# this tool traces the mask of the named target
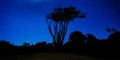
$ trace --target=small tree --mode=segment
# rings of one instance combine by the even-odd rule
[[[56,8],[53,10],[54,11],[49,14],[47,14],[46,18],[46,22],[50,33],[53,39],[53,42],[54,46],[59,47],[61,47],[63,44],[64,39],[67,32],[67,28],[70,21],[72,21],[76,18],[85,18],[86,16],[87,15],[82,13],[74,7],[72,6],[69,7],[65,8],[67,7],[61,8]]]

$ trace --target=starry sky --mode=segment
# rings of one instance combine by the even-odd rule
[[[76,7],[83,12],[87,13],[87,17],[84,19],[75,19],[72,23],[71,21],[68,27],[68,31],[67,34],[65,38],[65,42],[67,41],[70,33],[76,30],[81,31],[83,34],[90,33],[96,36],[97,38],[102,39],[106,39],[110,33],[109,34],[106,30],[107,27],[111,28],[113,27],[117,29],[118,30],[120,30],[120,23],[119,25],[120,19],[120,1],[118,0],[0,0],[0,40],[6,40],[14,44],[15,45],[21,45],[25,42],[27,42],[33,44],[37,43],[38,42],[46,41],[47,43],[52,42],[52,38],[49,33],[47,25],[45,21],[45,16],[50,13],[53,9],[54,8],[59,7],[63,7],[74,6]]]

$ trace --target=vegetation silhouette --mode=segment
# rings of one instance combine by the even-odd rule
[[[112,29],[109,28],[106,28],[106,31],[112,33],[118,31],[114,28],[110,28]]]
[[[108,32],[111,32],[110,28],[106,28],[107,33]]]
[[[70,44],[71,44],[70,48],[75,50],[76,51],[82,50],[85,46],[85,40],[88,38],[80,32],[79,31],[75,31],[71,33],[69,39]]]
[[[0,57],[3,56],[10,55],[23,54],[36,53],[40,52],[38,53],[45,52],[63,52],[67,53],[65,52],[73,53],[82,54],[90,56],[101,57],[118,57],[120,56],[116,54],[120,54],[120,31],[118,31],[114,28],[107,28],[106,30],[111,33],[108,37],[107,39],[101,39],[95,38],[97,37],[89,33],[86,34],[86,35],[79,31],[70,32],[72,33],[69,36],[69,38],[67,42],[63,44],[64,39],[65,35],[67,32],[68,25],[70,21],[72,21],[76,18],[85,18],[86,16],[86,14],[84,14],[78,10],[74,7],[70,6],[70,7],[59,8],[55,8],[53,12],[52,13],[47,15],[46,20],[48,28],[50,33],[53,38],[53,43],[46,43],[45,41],[41,42],[38,42],[35,44],[30,45],[30,43],[24,42],[23,45],[19,46],[14,45],[9,42],[5,40],[0,40]]]
[[[68,53],[66,52],[72,53],[83,54],[88,56],[103,57],[119,57],[119,55],[116,55],[120,53],[119,51],[120,49],[120,31],[116,31],[116,32],[110,34],[107,39],[101,39],[101,40],[96,38],[95,36],[89,33],[88,33],[85,35],[81,33],[83,32],[75,31],[71,33],[69,37],[69,39],[62,47],[59,51],[55,49],[57,48],[53,46],[55,45],[52,43],[46,43],[45,41],[41,42],[38,42],[35,44],[30,45],[29,43],[25,42],[24,41],[23,45],[19,46],[14,45],[7,41],[3,40],[0,41],[0,56],[12,55],[19,54],[37,53],[40,52],[38,53],[45,52],[63,52]]]
[[[70,22],[71,21],[72,21],[76,18],[85,18],[86,16],[87,15],[83,13],[77,9],[75,8],[77,7],[69,6],[71,7],[67,7],[61,8],[62,7],[54,8],[53,13],[52,11],[49,15],[48,13],[46,17],[46,22],[50,33],[53,39],[53,44],[57,49],[62,47],[65,36],[67,32],[68,26],[68,25]]]
[[[96,37],[93,35],[89,33],[87,33],[87,48],[97,48],[97,47],[96,44],[97,46],[97,41],[98,41]]]
[[[5,56],[3,55],[8,55],[12,53],[12,49],[13,45],[11,44],[9,44],[11,43],[5,40],[1,40],[0,43],[0,55]]]
[[[108,38],[109,43],[109,45],[110,43],[112,48],[116,48],[120,47],[120,32],[115,32],[111,34],[110,34]]]

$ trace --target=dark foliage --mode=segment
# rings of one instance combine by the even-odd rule
[[[48,43],[48,44],[45,42],[39,42],[33,45],[29,45],[31,44],[25,42],[22,46],[16,46],[12,44],[10,44],[10,42],[3,40],[0,41],[0,55],[3,56],[17,54],[26,54],[31,53],[46,52],[69,52],[83,54],[91,56],[104,57],[118,57],[120,56],[116,54],[120,54],[120,32],[118,31],[110,34],[108,38],[109,39],[101,39],[103,40],[98,39],[93,35],[89,33],[86,35],[85,35],[78,31],[75,31],[70,34],[68,42],[65,43],[61,48],[62,49],[55,49],[57,48],[53,46],[53,43]]]
[[[60,50],[63,45],[63,42],[66,34],[67,32],[68,26],[70,22],[71,21],[72,21],[76,18],[85,18],[86,16],[86,14],[81,12],[82,11],[79,11],[76,7],[72,6],[68,6],[70,7],[63,7],[65,8],[57,7],[59,8],[54,8],[53,13],[52,11],[49,15],[48,13],[46,17],[46,21],[48,28],[48,29],[53,39],[53,44],[56,48],[56,51],[58,48],[58,51],[60,47]]]
[[[82,48],[85,48],[85,40],[88,38],[80,32],[79,31],[75,31],[71,33],[69,39],[69,41],[68,41],[70,45],[70,48],[68,49],[74,49],[76,51],[82,50]]]
[[[48,28],[50,33],[53,38],[53,43],[48,43],[48,44],[45,42],[37,42],[37,43],[33,45],[29,45],[31,44],[29,43],[24,42],[22,46],[16,46],[7,41],[3,40],[0,41],[0,55],[3,56],[17,54],[26,54],[30,53],[47,52],[69,52],[83,54],[91,56],[104,57],[119,57],[120,51],[120,32],[115,29],[116,28],[111,28],[111,29],[109,28],[105,29],[109,32],[112,32],[107,39],[101,39],[101,40],[96,38],[95,36],[89,33],[87,33],[87,35],[82,34],[82,32],[76,31],[75,31],[70,34],[68,42],[66,42],[63,46],[63,42],[65,35],[66,34],[69,21],[71,21],[75,18],[85,18],[86,16],[87,15],[83,14],[78,10],[74,7],[70,7],[66,8],[58,8],[54,9],[54,12],[53,12],[47,16],[47,19],[53,19],[49,21],[51,22],[47,22],[50,20],[46,20],[47,24],[48,24]],[[52,31],[51,26],[52,26],[53,26],[54,30],[54,32]],[[52,21],[54,25],[55,26],[51,25],[52,23]]]
[[[2,56],[7,55],[8,55],[12,53],[13,51],[12,50],[13,46],[14,45],[10,44],[10,42],[3,40],[1,40],[0,43],[0,55],[4,55]]]

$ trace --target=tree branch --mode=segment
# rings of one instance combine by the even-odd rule
[[[52,37],[54,37],[52,30],[50,25],[52,24],[52,20],[49,24],[48,22],[48,19],[46,17],[46,21],[48,28],[48,29]]]

